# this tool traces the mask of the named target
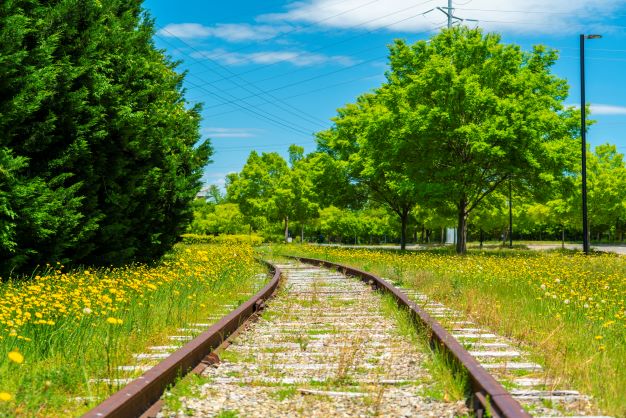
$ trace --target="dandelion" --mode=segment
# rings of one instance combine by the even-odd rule
[[[111,317],[108,317],[106,321],[107,321],[107,323],[114,325],[118,325],[123,323],[123,321],[124,320]]]
[[[92,313],[92,311],[89,307],[85,307],[84,309],[83,307],[83,313],[87,315],[88,315]]]
[[[23,355],[16,350],[12,350],[14,351],[9,352],[8,356],[9,360],[10,360],[18,364],[19,364],[23,363],[24,359]]]
[[[595,339],[597,340],[601,340],[604,338],[602,337],[604,336],[599,335],[595,336]]]
[[[4,401],[6,402],[11,400],[12,398],[11,394],[10,394],[6,392],[0,392],[0,401]]]

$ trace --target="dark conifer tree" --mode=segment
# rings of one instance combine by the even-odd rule
[[[142,9],[140,0],[68,0],[62,1],[8,0],[0,3],[0,241],[0,262],[3,270],[30,269],[34,264],[55,261],[96,264],[148,261],[163,254],[176,240],[192,217],[190,203],[200,187],[201,171],[212,153],[208,140],[199,144],[199,107],[191,107],[184,101],[182,86],[183,76],[175,71],[176,65],[153,45],[154,24]]]

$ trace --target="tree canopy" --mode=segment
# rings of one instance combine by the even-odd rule
[[[199,107],[192,107],[184,100],[182,86],[183,76],[175,71],[177,65],[153,45],[154,23],[141,7],[142,0],[89,2],[75,0],[46,2],[10,0],[0,3],[0,156],[2,167],[0,178],[0,226],[1,230],[0,257],[5,270],[31,269],[34,265],[52,261],[104,264],[151,260],[163,254],[178,238],[192,218],[191,202],[199,189],[201,172],[212,153],[208,141],[199,142]]]
[[[408,211],[416,203],[432,206],[454,205],[457,211],[458,233],[457,252],[465,253],[468,216],[487,196],[512,177],[520,184],[550,183],[571,169],[576,143],[572,138],[573,112],[562,107],[568,91],[566,82],[550,73],[557,56],[556,52],[537,45],[531,52],[523,52],[518,46],[502,44],[498,34],[483,34],[481,30],[459,27],[443,31],[428,41],[420,41],[411,46],[398,39],[390,48],[390,69],[387,73],[387,82],[372,93],[360,97],[355,104],[340,109],[333,128],[320,134],[320,148],[352,164],[355,179],[367,185],[374,194],[382,190],[391,194],[388,200]]]

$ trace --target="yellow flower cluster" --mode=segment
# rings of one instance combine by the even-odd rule
[[[400,253],[389,251],[380,251],[327,247],[308,246],[306,250],[309,256],[347,262],[353,260],[362,265],[372,265],[387,266],[391,272],[402,273],[423,271],[441,275],[462,277],[466,280],[479,281],[492,286],[506,286],[523,289],[524,296],[531,297],[553,304],[558,315],[564,315],[571,313],[582,314],[587,320],[600,324],[603,328],[626,327],[626,258],[607,254],[589,257],[581,254],[564,255],[559,253],[517,253],[504,256],[471,254],[465,257],[429,252]]]
[[[255,263],[251,246],[236,244],[181,246],[167,259],[157,266],[135,265],[118,268],[105,268],[93,271],[87,270],[66,272],[61,264],[27,281],[8,281],[0,286],[0,343],[5,340],[28,342],[37,335],[41,335],[41,328],[47,328],[46,332],[53,331],[60,323],[69,321],[79,324],[87,318],[93,321],[101,320],[113,325],[121,325],[123,314],[129,303],[139,303],[149,299],[151,292],[157,292],[167,284],[176,283],[177,288],[190,288],[197,285],[198,281],[210,283],[218,280],[220,272],[234,270],[243,264],[249,266]]]

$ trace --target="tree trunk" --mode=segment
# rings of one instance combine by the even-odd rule
[[[484,249],[483,248],[484,236],[484,232],[482,228],[480,230],[480,250]]]
[[[301,228],[301,244],[305,243],[304,242],[304,223],[302,223]]]
[[[467,248],[466,249],[467,231],[467,215],[466,211],[467,207],[467,201],[464,196],[459,202],[457,207],[458,211],[458,229],[457,236],[456,253],[462,255],[466,254]]]
[[[562,228],[562,232],[561,236],[562,240],[562,249],[565,249],[565,230],[563,226]]]
[[[444,245],[445,243],[445,227],[441,227],[441,244]]]
[[[402,216],[401,217],[401,250],[405,250],[406,248],[406,233],[408,217],[408,212],[403,212]]]
[[[289,234],[288,235],[289,227],[289,219],[287,215],[285,218],[285,229],[284,234],[285,242],[288,242],[288,238]]]

